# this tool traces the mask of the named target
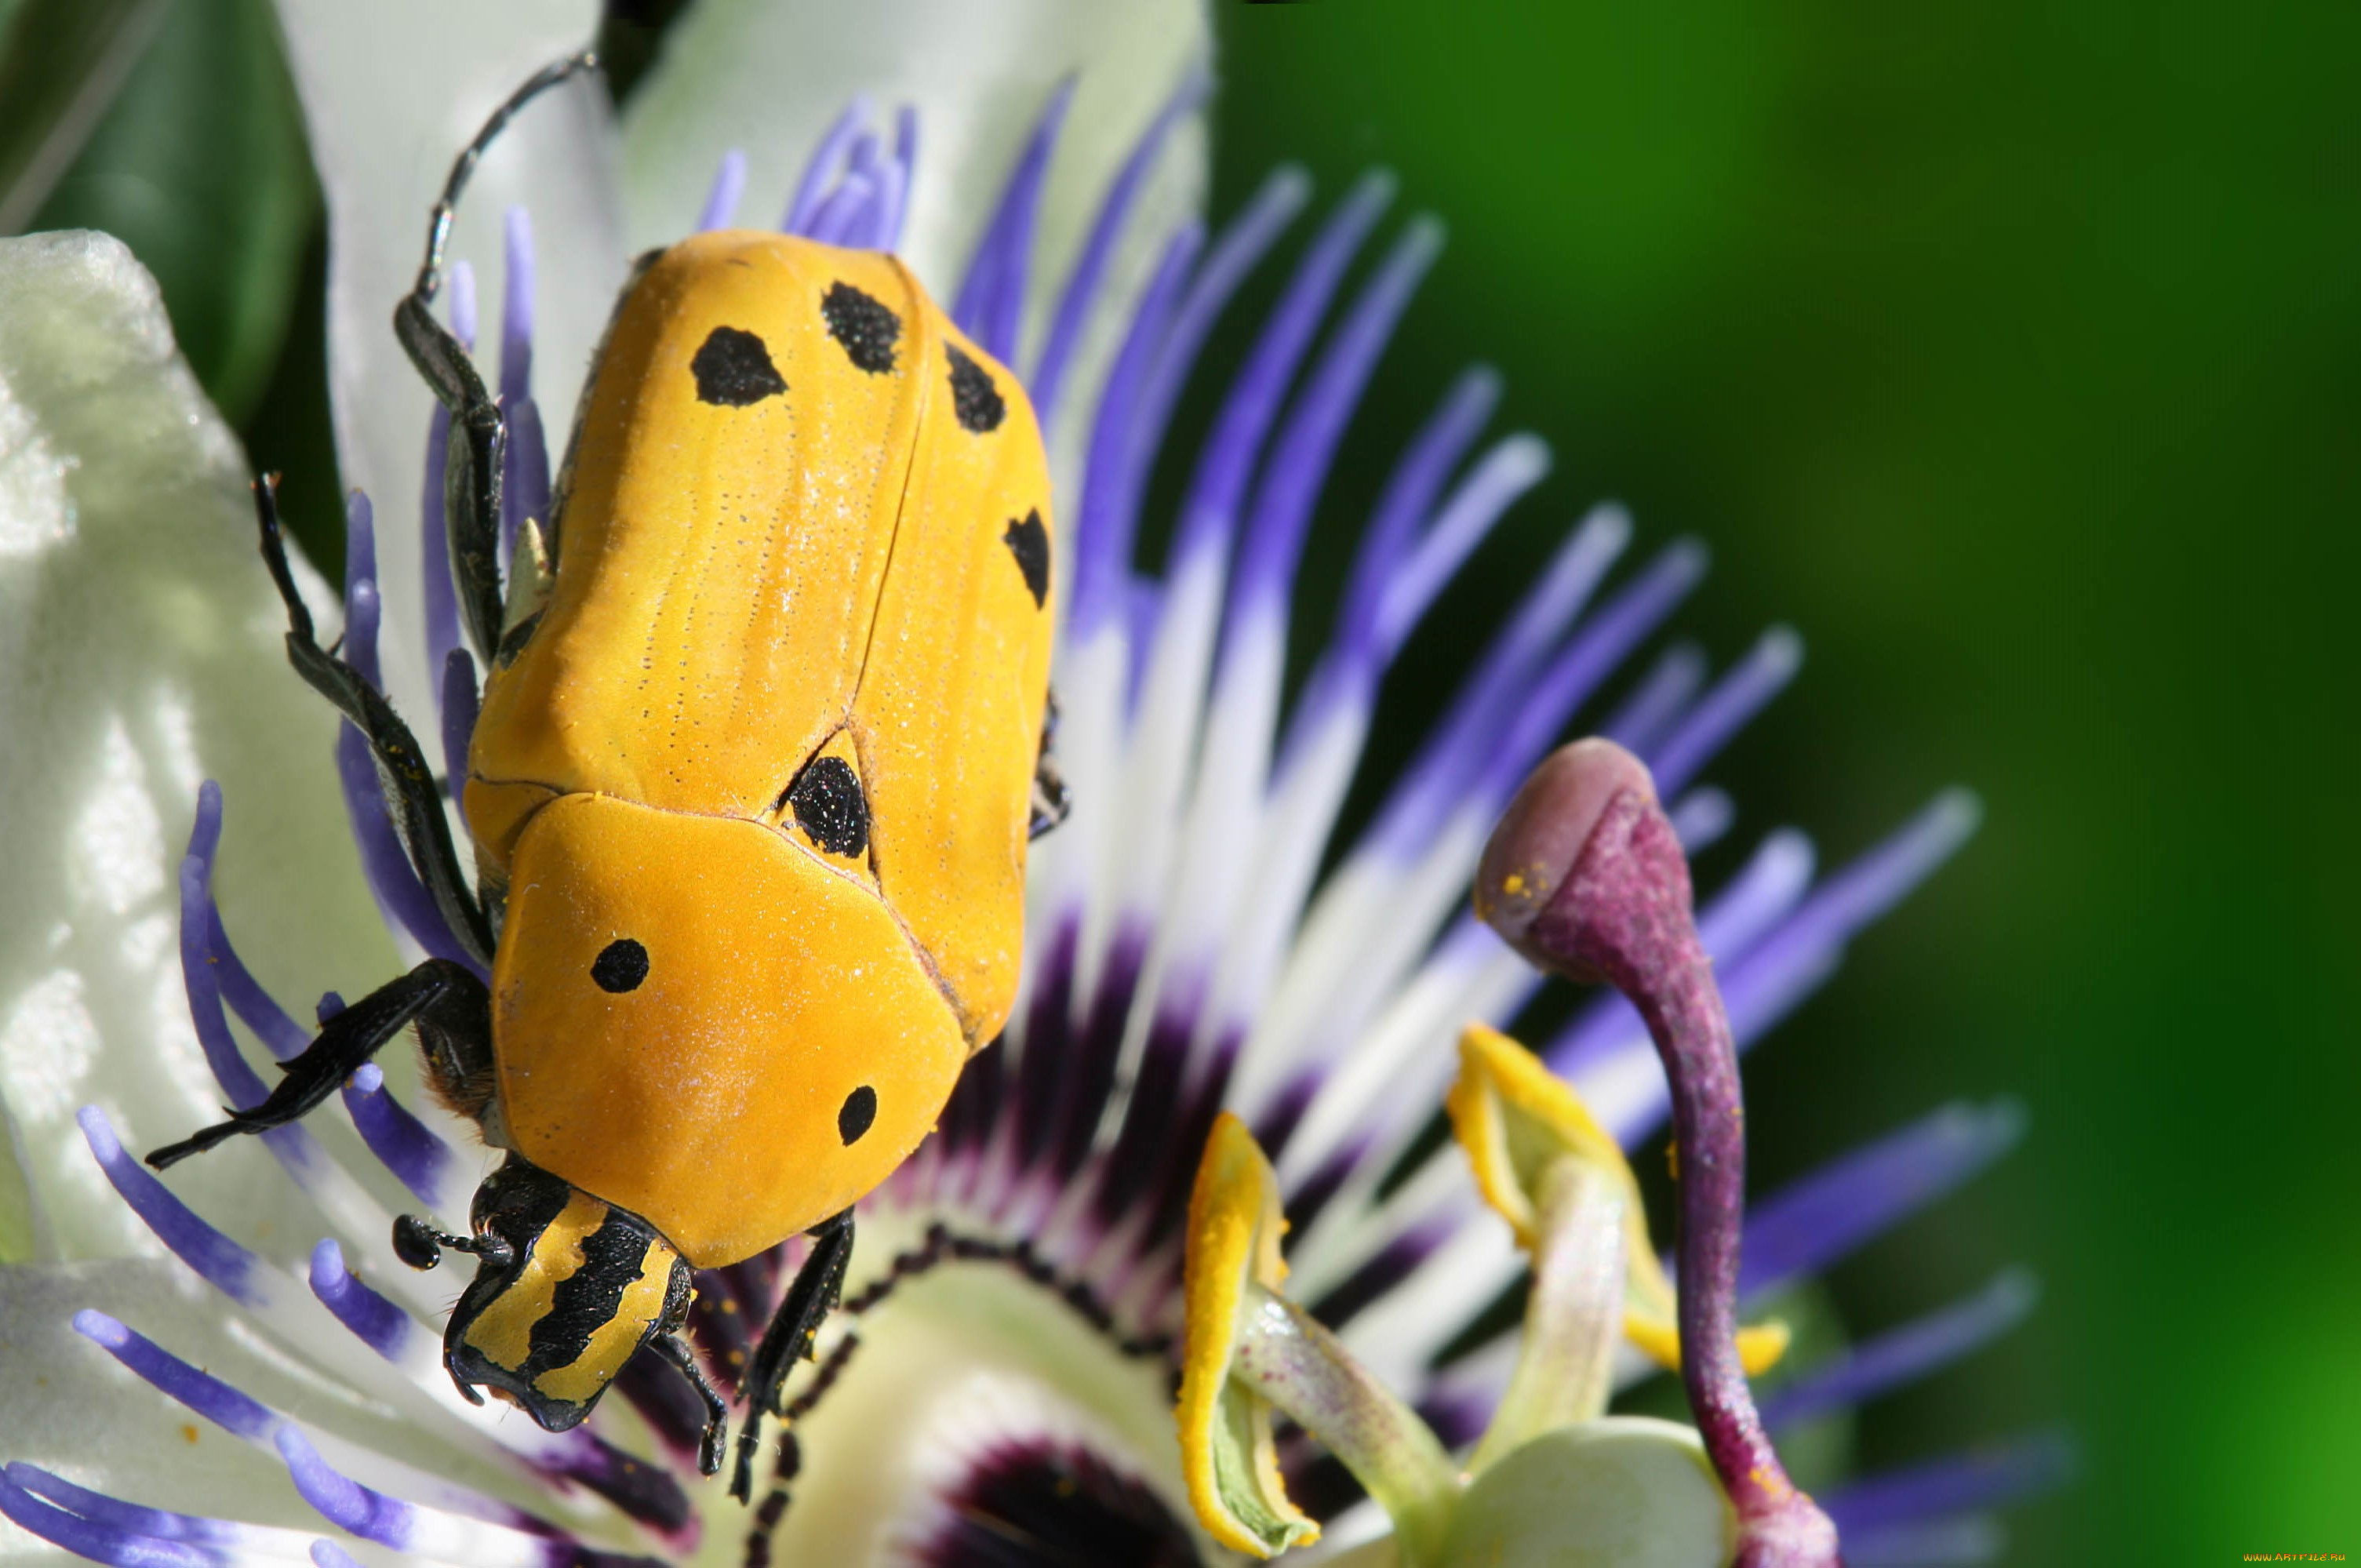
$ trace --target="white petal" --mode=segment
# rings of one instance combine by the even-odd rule
[[[806,160],[826,129],[856,93],[868,93],[884,111],[906,103],[918,112],[917,175],[900,249],[938,300],[948,302],[1038,113],[1061,81],[1078,80],[1042,203],[1022,367],[1029,371],[1049,311],[1113,176],[1151,120],[1211,49],[1203,0],[862,0],[857,4],[777,5],[766,0],[705,0],[669,32],[664,54],[628,104],[623,132],[626,207],[633,247],[668,244],[693,227],[724,152],[742,149],[748,167],[741,225],[775,225]],[[1080,450],[1070,426],[1093,400],[1126,312],[1176,221],[1202,205],[1206,153],[1202,122],[1179,127],[1110,266],[1098,320],[1083,338],[1052,445],[1063,454]],[[1062,493],[1071,496],[1072,465],[1060,462]]]
[[[301,1017],[324,988],[363,992],[395,971],[395,957],[362,883],[332,768],[333,713],[285,664],[283,613],[258,559],[244,457],[176,351],[154,281],[115,238],[68,232],[0,242],[0,1092],[29,1192],[9,1250],[51,1259],[156,1252],[156,1245],[103,1179],[72,1118],[78,1105],[95,1102],[140,1146],[163,1142],[218,1118],[220,1097],[199,1056],[179,976],[176,873],[203,778],[221,781],[228,806],[218,888],[225,923],[256,973]],[[220,1151],[176,1174],[173,1186],[236,1236],[280,1254],[315,1239],[319,1218],[259,1147]]]
[[[271,1379],[262,1365],[226,1331],[225,1304],[176,1263],[120,1260],[101,1263],[0,1267],[0,1360],[13,1370],[0,1384],[0,1461],[31,1463],[81,1486],[145,1506],[237,1521],[321,1530],[322,1522],[288,1486],[283,1464],[156,1390],[71,1326],[75,1312],[94,1308],[150,1336],[169,1350],[259,1398]],[[65,1558],[64,1552],[0,1519],[0,1555],[16,1563],[23,1552]]]
[[[336,442],[345,484],[367,490],[376,504],[385,604],[385,662],[390,696],[416,728],[435,712],[421,654],[418,523],[431,396],[395,339],[390,318],[421,262],[429,214],[452,160],[493,108],[536,70],[591,41],[599,11],[595,0],[404,0],[397,5],[357,5],[350,0],[280,0],[279,8],[330,219],[329,348]],[[476,171],[453,229],[451,258],[472,263],[485,304],[479,367],[495,385],[503,214],[511,203],[530,204],[539,259],[534,397],[561,441],[590,351],[622,276],[624,259],[613,175],[613,126],[603,83],[585,78],[555,91],[518,118]]]

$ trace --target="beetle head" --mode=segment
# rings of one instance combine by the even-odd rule
[[[648,1222],[581,1191],[513,1155],[480,1186],[473,1204],[472,1227],[487,1242],[475,1276],[454,1310],[445,1334],[445,1365],[463,1393],[475,1399],[478,1387],[526,1410],[545,1431],[563,1431],[580,1423],[623,1365],[652,1334],[679,1326],[691,1298],[690,1270]]]

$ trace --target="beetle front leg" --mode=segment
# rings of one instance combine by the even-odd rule
[[[748,1405],[738,1442],[731,1495],[742,1503],[751,1501],[752,1467],[761,1420],[765,1413],[777,1414],[781,1388],[795,1362],[812,1359],[816,1332],[839,1302],[853,1242],[853,1214],[849,1209],[811,1230],[814,1244],[741,1378],[739,1393]]]
[[[707,1409],[707,1420],[700,1442],[698,1465],[701,1475],[718,1474],[726,1441],[726,1403],[697,1365],[693,1350],[677,1332],[659,1333],[650,1341],[650,1348],[677,1370],[690,1384]]]
[[[350,664],[319,646],[311,615],[294,582],[275,504],[276,475],[267,475],[254,485],[261,552],[288,613],[287,646],[291,663],[306,682],[333,703],[368,741],[387,793],[393,826],[416,872],[455,938],[479,962],[489,967],[493,944],[489,925],[460,866],[444,807],[444,795],[412,732],[381,692]]]
[[[414,1021],[452,1033],[466,1027],[466,1014],[489,1014],[489,991],[465,967],[446,959],[431,959],[328,1019],[310,1047],[282,1066],[283,1077],[260,1104],[245,1110],[230,1109],[230,1118],[146,1156],[146,1164],[159,1170],[237,1135],[260,1133],[293,1123],[318,1105],[383,1046]]]
[[[1054,686],[1048,691],[1033,784],[1028,839],[1037,840],[1063,823],[1071,810],[1071,797],[1055,756],[1054,740],[1060,717],[1060,707]]]

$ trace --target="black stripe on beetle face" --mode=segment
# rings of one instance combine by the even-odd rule
[[[741,409],[788,390],[786,384],[775,367],[762,339],[751,332],[725,325],[714,328],[689,363],[701,402]]]
[[[1037,509],[1021,520],[1012,520],[1007,526],[1004,539],[1038,608],[1045,604],[1049,584],[1050,558],[1049,534]]]
[[[615,1319],[627,1288],[638,1280],[646,1266],[653,1238],[644,1224],[610,1208],[603,1223],[581,1241],[582,1265],[555,1286],[550,1309],[531,1325],[529,1357],[520,1375],[528,1385],[549,1369],[569,1365],[579,1359],[593,1336]]]
[[[872,375],[892,372],[902,323],[889,307],[847,282],[834,282],[821,302],[821,311],[830,334],[838,341],[855,367]]]

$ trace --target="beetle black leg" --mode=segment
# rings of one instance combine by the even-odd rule
[[[481,156],[511,118],[536,95],[573,77],[598,67],[595,54],[586,50],[559,60],[533,76],[495,110],[454,163],[431,216],[425,257],[412,290],[397,305],[394,321],[398,340],[452,418],[446,463],[445,504],[461,611],[479,658],[489,670],[500,642],[503,602],[497,554],[507,422],[465,348],[432,314],[456,203]]]
[[[1028,837],[1037,840],[1063,823],[1071,809],[1071,797],[1054,754],[1054,740],[1060,716],[1059,703],[1053,687],[1048,693],[1034,781]]]
[[[730,1494],[742,1503],[751,1501],[752,1476],[761,1420],[765,1413],[777,1414],[781,1388],[795,1361],[813,1359],[813,1337],[839,1300],[853,1243],[853,1214],[849,1209],[812,1229],[813,1247],[769,1325],[738,1389],[747,1407],[739,1439]]]
[[[650,1347],[686,1378],[707,1408],[707,1421],[700,1442],[698,1464],[700,1475],[712,1475],[719,1472],[726,1442],[726,1402],[697,1367],[692,1348],[678,1333],[660,1333],[650,1340]]]
[[[282,1066],[283,1077],[260,1104],[243,1111],[230,1109],[230,1119],[148,1155],[146,1163],[159,1170],[239,1135],[259,1133],[292,1123],[324,1101],[348,1077],[412,1022],[419,1022],[423,1032],[479,1030],[485,1026],[471,1020],[489,1017],[489,992],[464,966],[445,959],[431,959],[328,1019],[310,1047]]]
[[[328,698],[368,739],[392,806],[392,821],[411,861],[447,926],[476,959],[489,966],[492,943],[487,924],[460,866],[443,805],[445,796],[414,736],[384,696],[353,667],[319,646],[310,614],[294,583],[275,505],[276,475],[266,475],[254,485],[261,551],[289,615],[289,660],[307,683]]]
[[[445,464],[444,503],[448,532],[448,550],[464,622],[478,657],[489,670],[499,647],[503,598],[498,560],[498,542],[507,431],[505,419],[463,345],[432,315],[427,298],[414,291],[398,304],[394,322],[400,342],[438,398],[453,412]]]

